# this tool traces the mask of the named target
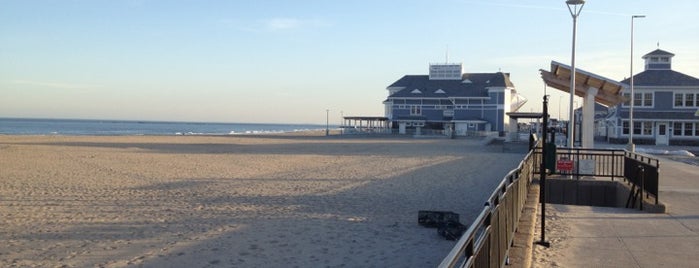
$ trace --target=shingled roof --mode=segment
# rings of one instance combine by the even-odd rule
[[[644,59],[651,56],[668,56],[672,57],[676,55],[675,54],[659,49],[657,49],[647,54],[642,57]]]
[[[671,70],[647,70],[638,74],[634,75],[634,85],[637,86],[699,86],[699,79],[682,73]],[[620,82],[628,85],[630,83],[630,79],[628,78]]]
[[[487,87],[515,87],[509,78],[509,73],[497,72],[499,73],[464,73],[461,80],[430,80],[428,75],[407,75],[393,83],[388,87],[402,87],[403,89],[388,97],[390,98],[436,98],[459,97],[488,97]]]

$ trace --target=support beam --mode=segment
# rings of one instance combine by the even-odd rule
[[[595,105],[595,98],[599,90],[593,87],[589,87],[584,98],[582,118],[582,131],[580,132],[582,135],[582,148],[594,148],[594,127]]]

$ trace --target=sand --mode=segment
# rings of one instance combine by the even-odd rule
[[[455,243],[440,238],[434,230],[417,225],[417,210],[449,210],[461,214],[462,222],[468,225],[480,210],[484,201],[504,175],[522,160],[523,153],[503,153],[500,146],[483,146],[479,140],[463,139],[366,138],[331,136],[270,135],[266,136],[109,136],[0,136],[0,266],[46,267],[349,267],[429,267],[438,265]]]

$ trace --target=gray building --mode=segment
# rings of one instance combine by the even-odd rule
[[[629,134],[633,130],[633,139],[635,144],[682,145],[699,145],[699,79],[676,71],[672,70],[672,59],[675,54],[658,49],[647,54],[642,57],[645,61],[645,70],[633,76],[634,82],[634,95],[631,99],[630,89],[626,87],[622,94],[633,101],[633,128],[629,126],[630,101],[610,108],[609,115],[606,119],[606,127],[607,137],[610,142],[624,143],[628,142]],[[630,84],[630,78],[620,81],[625,84]]]
[[[527,100],[517,93],[508,73],[463,73],[461,64],[431,64],[429,75],[405,75],[387,87],[389,93],[387,99],[383,102],[385,106],[385,115],[390,121],[392,127],[400,134],[421,133],[442,133],[448,135],[495,134],[502,135],[509,130],[511,122],[506,113],[517,111]]]

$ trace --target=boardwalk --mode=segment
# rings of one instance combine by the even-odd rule
[[[699,247],[699,185],[699,166],[695,158],[681,157],[660,157],[660,200],[667,205],[667,214],[653,214],[631,209],[576,206],[564,205],[547,205],[547,238],[551,243],[551,248],[535,247],[533,266],[540,267],[696,267],[699,262],[697,251]],[[541,235],[537,232],[535,240]]]

